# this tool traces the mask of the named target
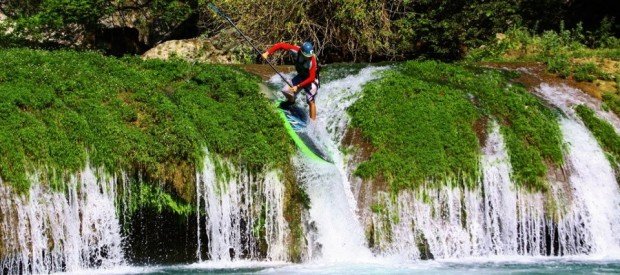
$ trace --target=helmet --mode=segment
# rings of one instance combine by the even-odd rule
[[[311,57],[314,53],[313,48],[313,44],[310,42],[304,42],[301,47],[301,53],[306,57]]]

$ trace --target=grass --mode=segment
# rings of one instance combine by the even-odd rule
[[[509,83],[510,76],[494,70],[467,68],[463,66],[433,62],[417,62],[411,61],[399,65],[396,69],[386,72],[382,78],[364,86],[363,97],[349,109],[352,119],[352,127],[357,127],[376,150],[367,161],[361,164],[356,173],[363,178],[382,178],[388,181],[393,192],[405,188],[417,188],[430,181],[437,182],[447,179],[459,179],[461,184],[474,185],[479,175],[480,144],[487,129],[478,129],[491,118],[499,122],[506,141],[513,168],[513,177],[518,184],[530,190],[546,190],[546,162],[560,164],[563,160],[561,136],[556,113],[545,106],[523,88]]]
[[[583,44],[586,37],[579,28],[571,30],[547,31],[541,34],[536,34],[524,28],[515,27],[509,30],[495,41],[483,47],[470,51],[467,58],[472,61],[510,62],[515,61],[535,61],[544,62],[547,66],[547,70],[563,78],[573,77],[576,81],[586,81],[591,82],[597,79],[610,80],[610,76],[598,69],[596,64],[590,63],[580,64],[577,59],[589,58],[596,59],[620,60],[620,39],[613,37],[606,37],[606,43],[599,43],[598,48],[590,48]]]
[[[597,117],[593,110],[583,105],[580,105],[575,108],[578,114],[584,123],[595,137],[600,145],[607,154],[608,158],[615,168],[620,164],[620,136],[615,131],[611,124]]]
[[[205,156],[204,148],[254,172],[287,163],[293,149],[276,113],[259,92],[259,79],[231,67],[188,63],[183,61],[144,61],[136,57],[117,59],[90,52],[58,51],[53,52],[23,49],[5,49],[0,51],[3,68],[0,72],[0,178],[22,191],[28,190],[30,184],[27,174],[42,170],[51,183],[62,182],[63,177],[82,170],[87,162],[112,174],[122,171],[139,171],[153,182],[161,182],[187,200],[193,197],[191,183]]]

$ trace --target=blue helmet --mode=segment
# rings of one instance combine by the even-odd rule
[[[313,48],[313,44],[310,42],[304,42],[301,47],[301,53],[306,57],[311,57],[314,53]]]

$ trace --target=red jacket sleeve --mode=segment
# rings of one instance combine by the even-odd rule
[[[266,51],[270,54],[272,54],[277,51],[282,50],[289,50],[297,52],[301,49],[300,48],[299,46],[289,44],[284,42],[280,42],[280,43],[275,44],[270,48]]]
[[[314,56],[312,56],[311,61],[311,66],[309,72],[309,76],[302,82],[297,85],[298,87],[302,87],[302,88],[309,85],[314,81],[316,77],[317,65],[316,57]]]

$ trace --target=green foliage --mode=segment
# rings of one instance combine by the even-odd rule
[[[582,51],[586,48],[579,41],[581,34],[579,29],[571,30],[561,28],[559,32],[550,30],[542,33],[542,35],[536,35],[529,30],[523,27],[514,27],[507,30],[505,34],[498,36],[495,42],[483,47],[472,50],[469,54],[468,59],[476,61],[543,61],[547,63],[557,61],[556,59],[560,59],[563,61],[571,57],[573,52]]]
[[[572,58],[595,57],[616,59],[620,58],[620,49],[617,45],[607,44],[599,46],[609,46],[617,48],[595,49],[587,48],[583,43],[590,37],[583,33],[583,27],[579,23],[574,30],[567,30],[562,23],[558,32],[549,30],[544,32],[540,35],[535,35],[527,29],[522,27],[512,28],[503,35],[498,36],[496,43],[473,50],[468,54],[468,59],[472,61],[541,61],[547,65],[547,71],[558,75],[563,78],[573,75],[575,80],[592,82],[596,79],[610,80],[611,76],[604,73],[592,63],[578,64]]]
[[[376,203],[374,204],[372,204],[371,207],[370,206],[372,212],[376,214],[382,214],[386,211],[385,206],[384,204]]]
[[[600,24],[599,28],[595,32],[591,39],[591,43],[594,47],[611,48],[620,48],[620,39],[614,36],[614,31],[615,17],[604,17]]]
[[[617,93],[613,93],[607,92],[608,93],[603,93],[602,98],[604,105],[605,108],[611,109],[611,111],[617,114],[620,114],[620,97]]]
[[[580,81],[586,81],[591,82],[595,80],[600,73],[600,72],[596,64],[592,63],[583,63],[585,64],[580,64],[575,67],[573,76],[575,80]]]
[[[364,96],[349,109],[352,119],[352,127],[358,127],[376,149],[368,161],[361,164],[356,173],[363,178],[382,178],[391,183],[392,190],[397,191],[403,188],[416,188],[428,180],[461,179],[463,184],[473,184],[479,175],[479,139],[475,127],[477,123],[491,119],[498,121],[505,136],[516,182],[529,189],[546,190],[545,174],[547,170],[545,161],[558,164],[562,162],[561,133],[554,113],[523,88],[509,84],[507,76],[492,70],[468,69],[462,66],[431,62],[407,62],[386,73],[380,80],[369,83],[364,89]]]
[[[185,20],[195,13],[195,1],[176,0],[172,1],[162,0],[145,1],[144,3],[126,0],[44,0],[36,1],[28,0],[23,2],[11,1],[5,5],[14,11],[7,14],[14,24],[14,30],[8,37],[16,44],[22,46],[38,46],[51,47],[68,46],[81,49],[91,49],[110,50],[108,43],[96,42],[105,29],[121,26],[129,28],[137,28],[154,43],[158,41],[177,28]],[[126,52],[131,52],[129,46]]]
[[[554,73],[563,78],[567,78],[571,73],[571,64],[567,57],[564,55],[555,55],[557,56],[552,56],[547,58],[546,62],[547,66],[547,71],[553,73]]]
[[[381,175],[391,183],[394,190],[418,187],[428,179],[443,179],[477,175],[478,167],[478,143],[472,126],[478,116],[473,105],[469,103],[466,93],[446,85],[415,79],[406,71],[413,63],[407,63],[402,69],[388,72],[383,80],[368,84],[364,90],[364,96],[349,109],[353,119],[353,126],[361,128],[364,135],[368,137],[377,150],[367,162],[362,163],[357,171],[358,175],[365,178]]]
[[[580,105],[575,108],[578,114],[584,123],[595,137],[600,145],[607,154],[611,163],[616,167],[620,164],[620,136],[615,131],[611,124],[597,117],[593,110],[583,105]]]
[[[60,175],[80,171],[89,161],[93,166],[104,168],[107,173],[138,170],[148,177],[174,184],[177,192],[187,199],[193,197],[183,188],[193,180],[195,168],[201,169],[205,148],[253,171],[286,163],[293,149],[276,113],[259,92],[258,79],[231,67],[188,63],[181,61],[145,61],[131,57],[120,59],[106,58],[96,53],[80,53],[69,51],[50,52],[18,49],[0,51],[4,66],[0,74],[0,177],[25,192],[30,184],[25,175],[41,169],[49,175]]]
[[[145,208],[152,209],[160,213],[167,211],[171,212],[180,216],[188,216],[194,213],[195,208],[190,204],[177,197],[170,194],[161,187],[152,186],[152,185],[144,183],[131,185],[132,191],[129,200],[130,205],[127,213],[130,218],[133,213],[139,212],[140,210]]]
[[[52,28],[59,28],[71,24],[79,24],[88,27],[92,27],[98,24],[98,20],[102,17],[109,14],[113,11],[111,6],[107,4],[110,1],[100,0],[46,0],[41,1],[40,10],[38,14],[31,18],[36,23]]]

